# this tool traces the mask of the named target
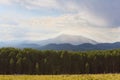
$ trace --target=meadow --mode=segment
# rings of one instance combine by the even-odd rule
[[[0,75],[0,80],[120,80],[120,74],[86,74],[84,75]]]

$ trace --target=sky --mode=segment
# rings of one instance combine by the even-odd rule
[[[120,4],[119,6],[120,0],[0,0],[0,41],[22,40],[31,40],[33,41],[38,40],[42,40],[50,38],[55,37],[62,34],[76,35],[80,35],[97,41],[100,42],[115,42],[120,41]]]

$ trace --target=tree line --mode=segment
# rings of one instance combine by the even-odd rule
[[[44,51],[32,49],[27,48],[23,49],[13,48],[0,48],[0,74],[89,74],[106,73],[120,73],[120,49],[114,50],[98,50],[94,51],[78,52],[62,51],[44,50]]]

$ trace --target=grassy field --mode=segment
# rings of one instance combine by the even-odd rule
[[[120,74],[97,74],[95,75],[0,75],[0,80],[120,80]]]

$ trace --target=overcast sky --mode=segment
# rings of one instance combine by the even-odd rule
[[[66,34],[79,35],[84,36],[90,38],[99,42],[113,42],[120,41],[120,0],[0,0],[0,39],[1,41],[8,40],[40,40],[49,38],[57,36],[62,34]]]

